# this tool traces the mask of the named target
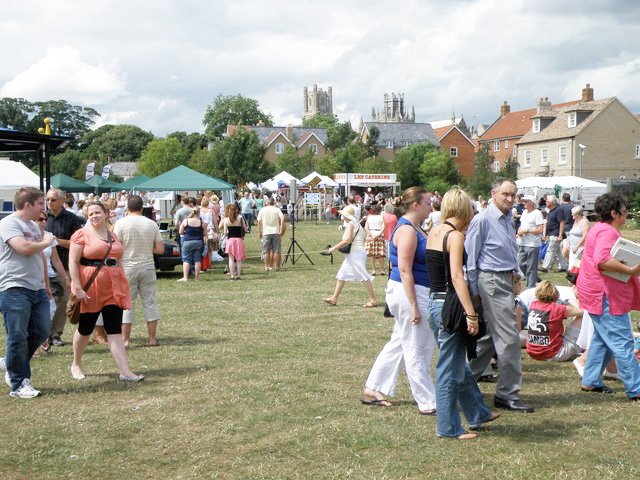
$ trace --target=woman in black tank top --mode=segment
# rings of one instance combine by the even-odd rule
[[[458,406],[462,409],[469,425],[472,430],[484,423],[497,419],[499,414],[491,412],[486,406],[482,395],[466,361],[467,342],[478,334],[478,319],[464,275],[463,269],[465,260],[464,245],[464,233],[474,215],[470,197],[461,189],[452,189],[443,196],[441,208],[444,223],[433,228],[429,235],[427,243],[427,263],[430,274],[431,290],[428,309],[431,314],[431,324],[439,349],[436,371],[436,406],[437,436],[464,439],[476,438],[476,434],[466,432],[462,426]],[[450,333],[443,327],[442,311],[444,303],[445,295],[456,295],[462,307],[466,322],[466,333],[457,331]]]

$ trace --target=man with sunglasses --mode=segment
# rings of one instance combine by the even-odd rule
[[[0,220],[0,310],[2,314],[7,337],[6,357],[0,360],[0,369],[5,370],[5,380],[10,387],[10,396],[21,398],[34,398],[41,393],[32,387],[30,380],[31,375],[30,360],[37,349],[50,333],[49,308],[50,289],[43,252],[56,238],[50,233],[41,234],[40,229],[34,221],[40,217],[44,210],[43,193],[36,188],[26,187],[19,190],[14,201],[16,212]]]
[[[68,262],[70,239],[74,232],[84,226],[85,221],[77,215],[69,211],[64,208],[64,194],[60,189],[52,188],[46,193],[46,200],[48,211],[48,219],[45,228],[46,232],[51,232],[58,239],[57,251],[64,268],[64,272],[56,272],[56,280],[59,284],[64,285],[68,284],[69,275],[68,268]],[[66,306],[69,296],[69,290],[63,289],[62,295],[55,296],[56,306],[56,311],[53,318],[49,340],[49,344],[53,346],[63,346],[62,336],[67,318],[66,315]]]

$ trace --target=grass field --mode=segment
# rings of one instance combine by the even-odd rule
[[[619,393],[607,396],[579,392],[579,379],[572,365],[534,362],[523,355],[523,399],[536,407],[535,414],[503,413],[500,419],[482,430],[477,440],[462,442],[435,437],[435,418],[419,416],[403,375],[392,408],[363,407],[358,400],[371,365],[391,333],[392,321],[383,317],[383,309],[361,309],[367,295],[361,285],[348,283],[336,308],[323,304],[320,299],[332,292],[341,255],[331,264],[328,258],[310,253],[314,266],[302,257],[293,266],[289,261],[282,272],[263,273],[257,253],[256,231],[245,239],[251,258],[242,281],[229,282],[218,263],[200,282],[176,283],[180,272],[161,274],[158,282],[162,320],[158,330],[161,347],[145,348],[146,332],[139,313],[128,358],[134,372],[148,376],[140,385],[119,383],[114,361],[103,344],[90,346],[85,357],[86,380],[78,382],[70,377],[71,346],[63,346],[32,362],[32,382],[44,395],[28,401],[0,395],[0,479],[190,479],[213,478],[238,479],[352,478],[357,479],[514,479],[639,478],[640,472],[638,421],[640,406],[627,401],[619,382],[609,382]],[[306,223],[297,228],[296,237],[306,252],[317,252],[340,237],[335,225]],[[494,385],[480,384],[488,405],[492,406]],[[383,300],[384,278],[377,278],[374,283],[379,300]],[[71,339],[72,328],[68,325],[63,340]],[[563,285],[562,275],[546,276]]]

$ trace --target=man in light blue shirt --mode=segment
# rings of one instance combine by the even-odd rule
[[[469,363],[475,378],[480,377],[496,352],[498,356],[498,369],[499,375],[494,402],[496,407],[525,412],[532,412],[533,408],[520,400],[519,395],[522,374],[519,332],[516,326],[514,303],[516,289],[519,290],[520,274],[517,259],[517,249],[513,219],[511,211],[516,197],[517,187],[511,179],[500,178],[495,181],[491,192],[492,202],[487,208],[473,218],[468,229],[465,242],[465,248],[468,255],[467,270],[471,292],[483,308],[483,314],[487,327],[487,334],[477,341],[477,357]]]
[[[241,209],[241,213],[245,220],[247,224],[248,233],[250,233],[253,222],[252,208],[256,207],[255,206],[255,202],[250,196],[250,192],[244,192],[243,197],[239,201]]]

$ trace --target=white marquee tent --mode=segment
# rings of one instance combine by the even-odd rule
[[[530,177],[515,181],[519,192],[526,195],[533,195],[538,199],[547,194],[555,194],[556,187],[559,187],[558,197],[561,198],[563,193],[569,193],[571,196],[572,203],[581,205],[588,210],[592,210],[595,199],[601,194],[606,193],[607,189],[606,184],[574,176],[558,176],[554,177]]]
[[[13,209],[13,202],[15,195],[20,188],[25,187],[32,187],[39,188],[40,177],[33,172],[22,163],[10,160],[0,160],[0,209],[3,214],[10,213]]]

